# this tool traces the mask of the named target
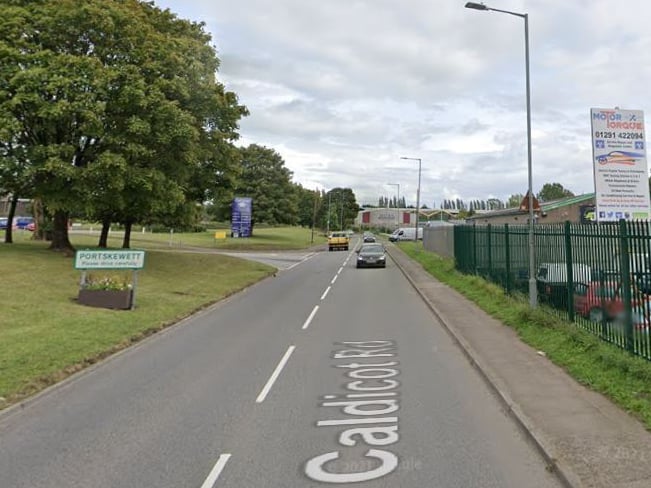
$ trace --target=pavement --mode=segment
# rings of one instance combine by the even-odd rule
[[[605,397],[582,386],[547,358],[542,351],[537,351],[521,341],[513,330],[490,316],[456,291],[437,280],[396,246],[387,245],[388,253],[461,348],[512,417],[545,458],[549,466],[566,486],[577,488],[651,488],[651,435],[639,421],[622,410]]]

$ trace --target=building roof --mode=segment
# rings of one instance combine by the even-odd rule
[[[540,202],[541,212],[546,212],[560,208],[591,200],[595,198],[595,192],[546,202]],[[509,208],[473,214],[472,216],[468,216],[465,220],[472,220],[482,218],[487,218],[512,215],[527,214],[528,210],[522,210],[518,207]]]
[[[546,211],[552,210],[566,206],[575,204],[590,200],[595,198],[595,193],[590,193],[547,202],[541,202],[541,208]]]

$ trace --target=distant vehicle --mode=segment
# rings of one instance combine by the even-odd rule
[[[338,250],[348,250],[349,246],[349,238],[345,230],[340,232],[333,232],[328,238],[328,245],[329,251]]]
[[[31,217],[13,216],[13,222],[12,229],[25,229],[29,224],[34,222],[34,219]],[[0,217],[0,229],[7,229],[8,217]]]
[[[358,253],[356,268],[366,267],[379,267],[386,268],[386,256],[384,246],[379,243],[369,243],[367,244],[362,244],[360,248],[356,252]]]
[[[34,221],[33,217],[16,217],[14,218],[15,226],[19,229],[26,229],[26,227],[30,224],[34,222]]]
[[[25,228],[25,230],[29,231],[33,231],[32,232],[36,230],[36,226],[35,222],[30,222]]]
[[[410,240],[415,240],[416,230],[414,227],[409,227],[407,228],[398,228],[389,236],[389,240],[392,242]],[[423,239],[423,228],[419,226],[418,231],[418,239],[421,240]]]
[[[370,232],[365,232],[363,236],[363,242],[366,243],[372,243],[376,242],[376,237]]]
[[[8,218],[6,217],[0,217],[0,230],[5,229],[7,229],[8,225]],[[17,226],[15,220],[13,222],[12,229],[17,229]]]

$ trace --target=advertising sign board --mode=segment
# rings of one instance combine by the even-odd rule
[[[252,198],[248,197],[238,197],[233,199],[232,204],[231,229],[232,237],[238,238],[239,237],[250,237],[252,229]]]
[[[598,222],[609,222],[621,220],[641,220],[650,218],[650,203],[646,154],[644,114],[639,110],[603,109],[591,108],[591,121],[593,157],[593,167],[596,197],[596,218]]]
[[[595,205],[583,205],[579,207],[580,223],[585,224],[590,224],[595,223],[596,219]]]

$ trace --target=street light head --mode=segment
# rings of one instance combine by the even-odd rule
[[[489,7],[481,3],[469,2],[465,3],[465,8],[480,10],[489,10]]]

